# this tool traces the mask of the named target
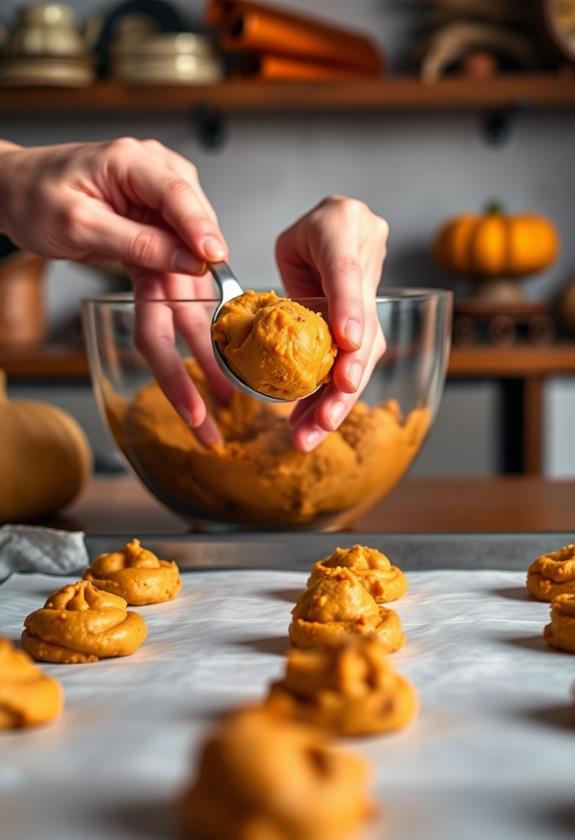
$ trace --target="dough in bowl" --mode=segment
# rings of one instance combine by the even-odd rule
[[[575,594],[575,545],[570,544],[556,551],[541,555],[532,563],[528,570],[526,585],[531,596],[539,600],[551,602],[557,596],[563,594]]]
[[[17,650],[7,638],[0,638],[0,730],[22,728],[47,723],[59,717],[64,705],[64,695],[61,685],[56,679],[45,674],[31,659],[25,651]]]
[[[389,661],[385,648],[375,638],[359,637],[343,641],[338,646],[310,649],[293,649],[288,652],[285,676],[271,686],[268,702],[294,719],[309,723],[337,736],[355,736],[395,731],[406,727],[416,715],[418,706],[417,692],[409,681],[395,672]]]
[[[321,577],[303,593],[293,610],[289,633],[292,644],[297,647],[315,647],[339,645],[343,639],[359,635],[376,637],[388,654],[403,646],[404,640],[400,619],[394,611],[379,605],[349,569],[341,568]]]
[[[146,640],[147,628],[143,618],[138,613],[127,611],[127,602],[121,597],[99,590],[87,580],[65,586],[48,598],[44,607],[30,614],[25,620],[25,628],[22,635],[22,647],[37,660],[67,664],[77,664],[94,662],[101,658],[131,655]]]
[[[360,545],[355,545],[350,548],[338,548],[329,556],[319,561],[313,566],[308,585],[315,583],[320,577],[334,573],[335,568],[344,567],[349,568],[358,578],[361,583],[376,601],[384,603],[399,599],[407,589],[407,580],[403,572],[397,567],[392,565],[387,556],[376,549]]]
[[[575,653],[575,595],[571,594],[562,594],[554,598],[551,604],[551,622],[544,627],[544,638],[551,646],[570,653]]]
[[[181,581],[177,565],[173,562],[159,559],[154,553],[144,548],[138,539],[133,539],[120,551],[102,554],[98,556],[84,574],[84,578],[94,584],[98,589],[106,591],[124,598],[128,605],[139,606],[155,604],[173,599],[181,588]]]
[[[181,810],[185,836],[197,840],[294,840],[339,840],[356,836],[356,832],[373,810],[367,794],[367,769],[362,759],[353,755],[333,750],[317,732],[288,720],[266,708],[239,710],[221,723],[201,750],[196,780],[182,798]]]
[[[273,397],[289,401],[297,400],[310,394],[327,379],[337,353],[337,348],[327,324],[322,315],[288,298],[279,297],[273,292],[247,291],[224,305],[212,329],[212,336],[234,374],[257,392]]]

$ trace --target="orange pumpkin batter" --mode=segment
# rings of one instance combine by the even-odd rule
[[[130,404],[110,389],[104,389],[104,398],[110,426],[118,444],[143,480],[158,497],[185,517],[218,519],[232,522],[280,527],[313,525],[321,526],[322,520],[341,513],[338,525],[342,526],[372,506],[393,487],[410,466],[429,428],[431,415],[428,409],[417,409],[404,419],[395,402],[372,408],[360,402],[353,409],[338,431],[332,433],[312,452],[305,454],[295,449],[287,420],[292,406],[267,404],[236,391],[228,407],[216,404],[210,394],[204,377],[194,362],[188,362],[188,368],[223,434],[224,443],[209,450],[203,448],[154,382],[142,388]]]
[[[97,557],[85,573],[84,578],[94,584],[98,589],[106,591],[124,598],[129,605],[139,606],[159,603],[173,599],[181,588],[181,581],[177,565],[173,562],[159,559],[154,553],[142,547],[139,540],[134,539],[125,546],[124,550],[103,554]]]
[[[551,604],[551,621],[544,629],[544,638],[551,646],[567,652],[575,653],[575,594],[562,594],[554,598]]]
[[[28,727],[52,721],[61,714],[64,704],[64,695],[60,683],[55,679],[47,675],[33,662],[25,651],[17,650],[8,639],[0,638],[0,730]]]
[[[557,596],[563,594],[575,594],[575,545],[570,544],[565,546],[557,551],[541,555],[532,563],[528,570],[526,585],[529,592],[534,598],[543,601],[551,601]]]
[[[67,664],[76,664],[94,662],[101,658],[131,655],[146,639],[147,629],[144,620],[138,613],[126,611],[127,603],[123,598],[99,590],[86,580],[65,586],[48,598],[44,607],[30,614],[25,620],[25,628],[22,635],[22,647],[37,660]]]
[[[181,811],[185,836],[198,840],[339,840],[353,835],[373,810],[366,791],[367,768],[359,757],[332,749],[318,733],[284,718],[265,707],[238,711],[220,724],[204,746],[200,756],[197,778],[182,798]]]
[[[339,645],[347,638],[357,636],[375,636],[388,654],[405,644],[400,619],[394,611],[379,605],[348,568],[335,569],[332,574],[321,577],[303,593],[292,612],[292,619],[289,629],[290,640],[294,646],[303,648]]]
[[[261,292],[247,291],[223,306],[219,316],[212,328],[212,336],[232,371],[244,382],[259,393],[292,402],[308,395],[326,380],[338,351],[327,323],[321,315],[290,299],[277,296],[274,292]]]
[[[288,652],[285,677],[272,685],[268,702],[298,720],[310,723],[334,735],[346,736],[395,731],[406,727],[417,713],[417,694],[410,682],[395,672],[391,666],[385,648],[374,638],[358,637],[331,648],[293,649]]]
[[[404,594],[407,588],[407,579],[401,570],[397,567],[392,565],[386,555],[376,549],[355,544],[352,548],[338,548],[329,556],[319,561],[313,566],[308,585],[313,584],[323,576],[333,574],[337,568],[345,567],[351,570],[371,595],[379,602],[387,602],[396,600]]]

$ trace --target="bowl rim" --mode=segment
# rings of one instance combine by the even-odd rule
[[[109,294],[87,297],[82,299],[82,304],[115,304],[136,305],[153,303],[158,304],[190,303],[217,304],[221,301],[217,297],[201,298],[161,298],[145,299],[136,301],[132,292],[107,293]],[[386,289],[386,294],[376,295],[375,303],[383,303],[440,299],[448,300],[453,298],[453,291],[448,289],[417,287],[390,287]],[[303,303],[310,302],[327,301],[326,296],[298,297],[291,298]],[[274,290],[282,292],[282,296],[286,297],[285,290]],[[261,289],[256,291],[266,292],[270,290]]]

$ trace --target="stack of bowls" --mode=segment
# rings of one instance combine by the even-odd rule
[[[73,7],[61,4],[45,3],[26,6],[19,10],[12,32],[6,37],[0,60],[0,83],[7,86],[33,85],[82,87],[91,84],[94,79],[94,62],[76,25]]]

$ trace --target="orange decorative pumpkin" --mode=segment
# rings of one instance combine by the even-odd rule
[[[559,251],[559,236],[553,224],[546,218],[532,214],[509,216],[504,214],[499,206],[492,204],[484,215],[465,214],[448,221],[439,232],[433,250],[434,257],[439,266],[446,271],[479,278],[518,277],[541,271],[553,263]]]
[[[5,393],[5,375],[0,369],[0,523],[27,521],[54,513],[74,500],[88,479],[91,469],[91,452],[84,433],[75,420],[62,410],[46,403],[30,401],[10,401]]]

